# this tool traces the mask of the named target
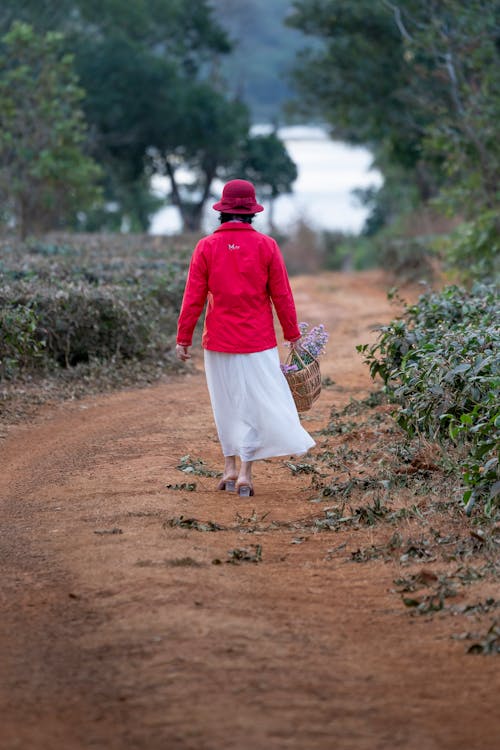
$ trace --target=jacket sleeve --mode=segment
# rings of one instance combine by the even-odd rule
[[[297,340],[302,336],[298,327],[296,310],[292,292],[285,264],[279,247],[275,243],[272,253],[269,266],[268,290],[282,328],[285,339],[289,341],[293,341]]]
[[[177,335],[177,344],[189,347],[192,343],[192,338],[194,329],[206,302],[208,290],[208,271],[205,257],[202,251],[202,243],[198,243],[193,254],[190,264],[181,309],[178,320]]]

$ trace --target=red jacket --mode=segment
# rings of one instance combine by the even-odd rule
[[[213,234],[201,240],[195,248],[191,261],[178,324],[177,344],[191,346],[194,328],[208,298],[202,344],[205,349],[231,353],[248,353],[266,350],[277,345],[274,328],[271,300],[275,308],[286,339],[292,341],[300,338],[295,307],[286,269],[279,247],[273,239],[257,231],[250,225],[243,222],[226,222],[216,229]]]

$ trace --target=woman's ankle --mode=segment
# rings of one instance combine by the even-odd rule
[[[224,457],[224,476],[234,476],[235,478],[238,476],[238,472],[236,462],[236,457]]]

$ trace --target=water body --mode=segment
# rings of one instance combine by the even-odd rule
[[[366,209],[359,204],[352,194],[353,189],[380,185],[382,181],[381,174],[371,169],[372,156],[366,149],[351,147],[341,142],[332,141],[323,128],[308,126],[283,127],[278,131],[298,169],[298,176],[291,195],[280,196],[276,201],[274,213],[276,226],[282,231],[287,232],[300,220],[317,229],[338,230],[355,234],[361,230],[367,215]],[[178,210],[171,205],[159,211],[153,219],[151,229],[152,234],[171,234],[181,231],[181,223]],[[208,203],[203,229],[210,233],[217,225],[217,215]],[[167,178],[155,178],[153,184],[155,190],[162,196],[168,196],[169,186]],[[264,232],[268,230],[265,211],[255,221],[256,228]],[[214,182],[213,187],[214,193],[219,196],[223,183]],[[256,126],[252,131],[256,133],[266,132],[266,126]],[[180,176],[187,182],[190,174],[184,173]]]

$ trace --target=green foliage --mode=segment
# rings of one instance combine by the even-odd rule
[[[377,151],[377,165],[384,177],[384,183],[379,187],[372,186],[366,189],[357,189],[352,192],[361,205],[368,209],[369,213],[362,230],[362,234],[368,237],[374,237],[381,231],[385,229],[399,231],[398,225],[405,216],[410,216],[420,205],[424,188],[429,182],[430,178],[429,174],[424,174],[420,187],[415,174],[409,169],[393,162],[389,154],[385,154],[380,147]],[[420,174],[425,172],[423,165],[419,164],[416,168]]]
[[[185,70],[198,71],[206,66],[211,67],[214,57],[221,56],[217,63],[217,76],[222,75],[228,91],[242,99],[251,109],[254,122],[272,122],[280,113],[280,107],[290,92],[287,70],[303,40],[301,33],[283,25],[283,20],[290,6],[290,0],[247,0],[243,3],[232,0],[157,0],[98,0],[2,0],[0,11],[0,27],[7,28],[15,18],[26,20],[42,30],[80,27],[97,30],[105,37],[118,28],[129,38],[140,43],[146,42],[160,53],[176,59]],[[228,37],[233,48],[231,55],[226,54],[229,48]]]
[[[225,33],[215,20],[212,9],[206,0],[147,0],[140,4],[116,0],[102,4],[77,2],[85,18],[102,30],[99,39],[84,26],[77,34],[76,58],[82,81],[88,93],[85,105],[87,117],[97,130],[96,154],[107,170],[107,196],[119,207],[113,214],[120,222],[124,216],[131,228],[147,230],[153,209],[158,207],[149,198],[148,180],[155,171],[168,175],[172,183],[172,200],[179,208],[186,229],[199,228],[203,208],[216,173],[233,158],[234,144],[242,140],[248,128],[245,110],[222,95],[206,79],[216,57],[229,51],[230,47]],[[196,173],[193,188],[183,194],[177,182],[176,173],[179,166],[189,167]]]
[[[466,4],[456,0],[448,0],[437,10],[431,7],[425,10],[422,28],[415,24],[410,39],[405,43],[406,55],[413,55],[411,67],[421,81],[414,91],[421,96],[421,106],[430,116],[430,122],[424,133],[422,148],[428,159],[436,158],[445,177],[443,195],[452,209],[457,207],[470,216],[474,216],[478,208],[485,210],[498,206],[498,180],[500,169],[500,146],[497,129],[500,112],[500,94],[499,3],[488,0],[470,0]],[[442,95],[436,100],[435,95],[441,89]],[[418,72],[425,65],[425,75]],[[430,84],[431,90],[424,90]]]
[[[155,173],[168,176],[172,190],[172,203],[178,207],[186,229],[198,230],[214,177],[219,176],[233,163],[248,132],[249,123],[247,110],[241,103],[232,100],[207,80],[208,54],[227,52],[229,48],[222,31],[211,17],[211,11],[205,0],[193,0],[191,11],[201,17],[193,28],[184,4],[176,2],[177,10],[185,9],[180,16],[173,14],[173,22],[183,43],[173,42],[171,27],[167,37],[172,43],[160,43],[156,35],[139,38],[122,25],[122,18],[116,15],[116,28],[108,28],[100,39],[82,32],[78,38],[76,55],[83,84],[88,92],[85,107],[87,116],[100,135],[96,144],[96,154],[107,169],[107,196],[118,206],[117,219],[126,216],[132,227],[148,228],[151,212],[147,198],[149,178]],[[194,176],[192,184],[184,187],[176,177],[180,167],[189,168]]]
[[[237,174],[253,182],[261,191],[263,196],[270,198],[275,198],[282,194],[292,192],[292,184],[298,177],[297,167],[290,157],[283,142],[275,132],[265,135],[259,135],[249,136],[246,140],[240,162],[237,167]]]
[[[324,255],[324,267],[329,270],[333,270],[337,271],[346,268],[353,268],[356,264],[354,255],[358,256],[358,249],[363,242],[363,238],[345,236],[342,232],[338,232],[326,230],[322,232],[322,240]]]
[[[292,186],[298,175],[297,167],[289,155],[283,142],[275,132],[267,134],[248,136],[243,146],[241,155],[237,160],[231,171],[234,176],[248,179],[255,184],[258,194],[269,201],[269,221],[270,227],[274,232],[274,200],[281,195],[292,192]]]
[[[215,19],[209,0],[143,0],[138,4],[124,0],[65,0],[61,3],[51,0],[41,6],[36,0],[26,0],[21,4],[7,0],[0,12],[0,28],[16,18],[28,19],[39,30],[55,29],[66,34],[66,49],[74,53],[76,70],[87,95],[81,104],[92,131],[91,152],[104,170],[105,210],[81,211],[75,222],[76,228],[93,229],[97,227],[147,229],[151,214],[157,205],[150,197],[149,182],[154,169],[168,161],[171,170],[160,170],[172,180],[173,202],[179,205],[186,227],[198,228],[203,207],[209,195],[212,181],[218,172],[222,173],[235,158],[235,147],[241,145],[248,131],[248,114],[246,108],[225,95],[218,81],[218,56],[231,50],[227,35]],[[191,167],[197,175],[192,189],[182,195],[175,175],[180,166]]]
[[[498,408],[498,403],[494,404],[492,396],[490,408],[485,408],[481,405],[475,405],[471,412],[461,415],[459,420],[453,415],[445,415],[450,421],[450,436],[455,442],[460,440],[472,444],[470,455],[466,458],[463,465],[464,470],[463,478],[467,488],[463,497],[467,512],[470,513],[478,498],[485,500],[485,512],[490,515],[495,505],[499,506],[500,488],[499,455],[500,441],[500,414]],[[497,377],[495,386],[498,394],[499,378]]]
[[[467,488],[463,498],[469,511],[478,498],[484,502],[486,512],[491,513],[500,493],[498,454],[500,446],[500,415],[498,409],[498,395],[500,387],[500,338],[498,296],[492,287],[478,286],[470,292],[454,286],[440,292],[422,295],[417,303],[406,308],[404,317],[383,328],[375,345],[358,347],[365,355],[372,377],[381,376],[388,393],[400,405],[396,421],[409,435],[422,434],[446,444],[450,440],[460,446],[466,446],[468,453],[462,463],[463,479]]]
[[[44,32],[55,29],[72,34],[74,38],[88,37],[103,38],[118,33],[123,37],[156,50],[157,56],[174,59],[190,74],[194,74],[213,58],[213,54],[228,52],[230,48],[226,34],[214,20],[212,8],[206,0],[142,0],[138,2],[128,2],[124,0],[46,0],[42,3],[36,0],[3,0],[0,10],[0,26],[5,32],[15,20],[22,20],[33,24],[37,30]]]
[[[300,101],[297,105],[302,112],[326,118],[338,136],[353,143],[362,144],[391,140],[395,150],[414,162],[416,130],[398,99],[398,88],[405,77],[405,62],[401,53],[402,44],[399,32],[392,20],[391,13],[383,3],[370,0],[295,0],[292,13],[287,20],[289,24],[321,42],[317,47],[304,50],[299,56],[294,73],[295,84],[300,94]]]
[[[247,0],[243,3],[232,0],[212,0],[215,14],[219,22],[227,31],[233,45],[232,53],[222,60],[222,72],[230,90],[238,93],[250,108],[254,122],[275,122],[280,115],[284,102],[292,95],[289,78],[289,71],[304,40],[299,32],[284,25],[284,20],[290,9],[290,0]]]
[[[424,236],[418,237],[409,237],[399,236],[383,231],[372,241],[375,248],[378,264],[388,271],[392,276],[403,282],[427,281],[431,280],[434,274],[433,259],[434,255],[432,238]]]
[[[363,235],[359,236],[326,231],[322,233],[324,252],[324,263],[326,268],[333,270],[359,270],[372,267],[382,267],[392,276],[400,281],[417,281],[428,280],[433,277],[433,252],[431,239],[424,237],[420,238],[402,237],[384,230],[373,238]]]
[[[204,206],[211,193],[212,182],[217,176],[224,178],[239,156],[249,129],[248,110],[240,102],[229,100],[206,83],[200,82],[187,87],[180,93],[175,106],[176,116],[176,125],[170,137],[163,135],[163,140],[157,139],[157,146],[148,149],[151,159],[152,171],[169,176],[172,190],[172,202],[179,208],[186,230],[199,231]],[[194,175],[194,181],[185,187],[180,185],[176,172],[180,166],[188,167]]]
[[[439,243],[440,249],[444,251],[445,259],[449,267],[458,271],[462,279],[467,282],[475,279],[495,281],[499,278],[500,268],[500,221],[497,211],[489,211],[481,214],[473,221],[463,223],[452,235],[445,238]]]
[[[188,253],[153,251],[138,247],[128,254],[122,245],[118,255],[97,241],[89,248],[68,244],[48,244],[36,243],[18,248],[6,248],[0,255],[3,282],[0,286],[0,378],[13,378],[21,372],[73,367],[81,363],[127,360],[157,361],[171,348],[184,286]]]
[[[11,304],[2,305],[0,309],[0,379],[13,377],[17,372],[39,358],[44,342],[37,336],[38,320],[36,315],[29,305]]]
[[[30,231],[44,231],[67,224],[78,211],[94,204],[100,196],[95,184],[101,172],[95,163],[84,152],[86,133],[85,123],[80,107],[83,96],[73,69],[73,58],[63,52],[63,40],[60,34],[49,32],[43,36],[38,36],[30,25],[16,22],[3,38],[0,53],[0,194],[9,206],[8,214],[14,219],[23,237]]]
[[[322,42],[319,48],[307,51],[299,59],[294,75],[300,98],[300,108],[303,113],[315,113],[330,124],[335,135],[356,144],[364,144],[374,150],[377,165],[384,173],[396,178],[394,166],[407,173],[400,183],[406,185],[409,177],[418,189],[420,200],[427,201],[439,192],[451,208],[473,216],[478,209],[494,210],[498,203],[498,176],[500,169],[500,142],[497,136],[497,125],[500,114],[500,76],[498,36],[498,3],[487,0],[447,0],[441,3],[413,0],[391,3],[384,0],[295,0],[289,23]],[[391,200],[397,205],[397,190],[392,189]]]
[[[93,288],[83,284],[60,283],[50,286],[33,289],[32,285],[17,286],[12,290],[17,307],[31,305],[37,320],[36,335],[45,341],[44,350],[47,356],[61,366],[68,367],[96,358],[100,359],[112,357],[127,359],[134,358],[145,359],[152,341],[161,341],[160,331],[156,330],[161,311],[151,294],[140,295],[119,289]]]

